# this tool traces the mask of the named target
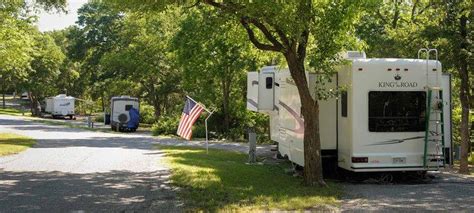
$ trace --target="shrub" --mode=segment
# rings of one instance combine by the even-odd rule
[[[145,104],[141,104],[140,107],[140,122],[142,123],[151,124],[155,123],[156,120],[154,114],[154,107],[150,105]]]
[[[97,122],[104,123],[104,113],[99,113],[94,116],[94,121]]]
[[[206,133],[205,126],[204,124],[200,125],[194,125],[193,128],[193,132],[192,137],[195,138],[204,138],[206,137]]]
[[[152,134],[156,136],[157,135],[172,135],[176,134],[179,122],[179,116],[175,116],[172,115],[168,116],[160,117],[157,122],[153,124],[152,129]]]

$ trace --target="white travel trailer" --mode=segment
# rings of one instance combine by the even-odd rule
[[[110,122],[112,130],[121,131],[134,131],[138,128],[139,120],[138,114],[139,112],[139,102],[138,98],[127,96],[119,96],[117,97],[112,97],[111,102],[111,109]]]
[[[339,97],[320,102],[320,127],[323,162],[337,162],[338,167],[355,172],[407,171],[420,171],[437,170],[441,166],[452,163],[451,145],[451,99],[450,76],[442,73],[440,61],[434,60],[408,59],[381,59],[377,58],[367,59],[363,53],[356,58],[348,58],[351,63],[340,68],[332,82],[325,84],[328,89],[344,86],[348,87]],[[303,145],[304,119],[301,114],[301,104],[297,88],[288,70],[272,66],[265,67],[259,72],[249,72],[247,86],[247,108],[253,111],[268,114],[270,118],[271,140],[278,142],[278,152],[300,166],[304,165]],[[315,88],[316,74],[307,73],[309,88]]]
[[[74,118],[75,114],[75,98],[71,96],[68,96],[64,94],[59,94],[59,95],[52,97],[50,97],[46,98],[46,103],[45,112],[50,114],[54,117],[52,118],[60,117],[64,117],[69,116],[71,120],[72,119]]]

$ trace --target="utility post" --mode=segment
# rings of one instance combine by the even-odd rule
[[[249,163],[256,163],[256,134],[253,128],[249,128],[248,131],[249,150]]]

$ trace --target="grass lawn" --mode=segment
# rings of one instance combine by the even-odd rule
[[[289,168],[289,164],[281,165],[245,165],[248,155],[241,153],[210,149],[207,156],[204,149],[186,147],[158,146],[166,155],[165,160],[172,169],[172,183],[181,188],[178,195],[185,203],[186,210],[195,211],[223,211],[284,210],[300,210],[313,208],[318,209],[323,207],[340,205],[338,199],[342,193],[342,189],[335,183],[329,182],[327,188],[311,187],[306,187],[301,184],[302,179],[284,173],[284,169]]]
[[[0,108],[0,114],[12,115],[17,116],[22,116],[22,111],[18,109],[12,108],[5,108],[5,109],[1,107]],[[26,111],[25,114],[25,116],[30,116],[31,114],[31,112],[30,111]]]
[[[31,138],[15,134],[7,133],[0,133],[0,156],[15,154],[25,150],[28,148],[32,147],[35,143],[35,141]]]

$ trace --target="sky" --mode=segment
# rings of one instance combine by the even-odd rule
[[[40,31],[44,32],[45,31],[58,30],[63,29],[69,26],[74,25],[77,20],[77,10],[84,4],[89,0],[67,0],[68,4],[67,8],[68,14],[62,13],[57,13],[53,12],[49,13],[45,12],[40,13],[39,16],[38,26]]]

